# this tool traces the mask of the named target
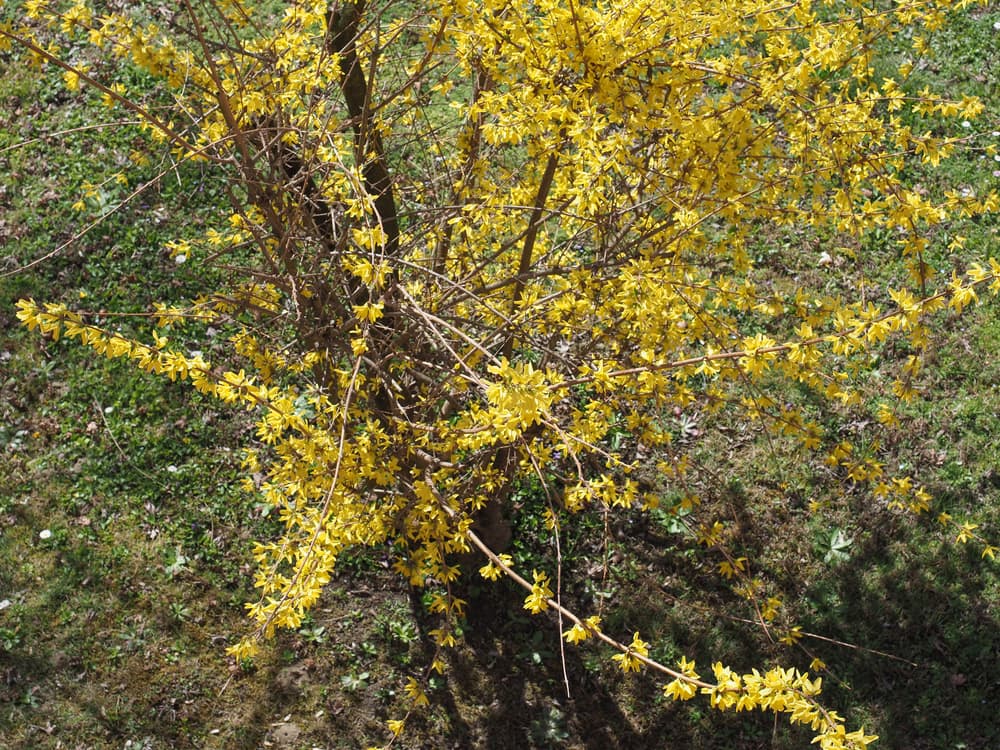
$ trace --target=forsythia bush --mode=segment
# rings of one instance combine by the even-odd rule
[[[939,163],[959,141],[910,129],[921,116],[972,119],[983,109],[977,99],[910,91],[906,78],[927,47],[919,29],[933,30],[966,0],[865,1],[673,0],[300,0],[277,4],[237,0],[184,0],[166,15],[133,3],[120,12],[93,2],[24,0],[0,30],[0,43],[61,71],[68,88],[91,87],[111,107],[129,111],[177,162],[202,161],[229,184],[232,208],[200,239],[179,239],[167,249],[193,263],[229,265],[231,284],[184,305],[157,305],[147,340],[125,335],[66,305],[21,300],[19,318],[53,338],[65,337],[258,414],[256,442],[246,450],[248,488],[280,511],[284,534],[256,545],[258,601],[249,608],[255,632],[230,650],[243,659],[278,628],[295,628],[318,599],[344,549],[391,545],[399,575],[432,591],[439,645],[451,646],[465,603],[450,590],[470,549],[484,554],[482,577],[508,576],[525,586],[528,611],[560,610],[569,642],[600,638],[625,672],[651,668],[667,676],[664,694],[679,701],[704,694],[716,709],[775,711],[810,726],[823,749],[863,747],[874,739],[819,705],[820,679],[780,667],[740,674],[716,662],[707,681],[686,658],[674,666],[653,661],[639,633],[624,641],[601,631],[599,617],[564,608],[544,570],[521,570],[507,553],[506,501],[518,484],[534,476],[550,501],[545,521],[553,533],[592,509],[689,509],[700,540],[725,558],[719,569],[769,622],[781,605],[745,559],[726,552],[727,525],[700,514],[690,478],[700,470],[689,445],[672,433],[670,416],[695,409],[729,423],[754,424],[895,508],[924,512],[931,498],[908,476],[891,476],[876,455],[831,436],[819,424],[815,403],[857,406],[865,395],[853,377],[883,341],[906,342],[915,353],[881,397],[878,429],[891,429],[899,402],[909,400],[933,312],[975,303],[979,291],[1000,289],[1000,264],[990,258],[939,282],[924,255],[953,219],[997,210],[997,195],[931,194],[904,186],[899,176],[912,162]],[[844,300],[753,261],[755,242],[785,232],[813,237],[833,255],[860,254],[872,233],[893,237],[912,277],[893,289],[862,283],[856,299]],[[170,336],[210,325],[231,329],[232,361],[212,363],[171,343]],[[161,82],[173,105],[154,108],[114,76],[124,65],[137,66]],[[891,76],[875,76],[870,58],[878,46],[911,30],[909,59]],[[783,381],[798,402],[768,396]],[[416,707],[427,700],[417,683],[407,687]]]

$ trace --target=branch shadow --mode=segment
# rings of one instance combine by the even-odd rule
[[[838,572],[806,593],[818,610],[808,629],[865,648],[837,650],[828,661],[850,685],[851,691],[829,691],[842,703],[837,709],[851,715],[852,695],[863,698],[869,718],[878,721],[881,747],[994,749],[1000,742],[1000,728],[995,707],[1000,701],[1000,679],[996,668],[1000,658],[1000,623],[997,611],[997,577],[992,565],[980,559],[977,550],[936,542],[891,539],[879,529],[863,538],[849,561],[838,566]],[[892,659],[875,651],[900,656]]]

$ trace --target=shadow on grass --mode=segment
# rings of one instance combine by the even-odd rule
[[[997,579],[993,562],[981,560],[974,549],[927,541],[921,530],[916,528],[910,541],[890,543],[878,531],[867,536],[851,559],[808,594],[819,603],[816,619],[809,624],[809,629],[871,650],[839,650],[829,662],[853,690],[841,692],[844,713],[865,712],[877,722],[882,748],[995,748],[1000,738],[996,707],[1000,701],[1000,676],[996,670],[1000,653],[1000,629],[996,611]],[[903,658],[913,664],[872,653],[880,650]]]
[[[451,722],[447,740],[456,748],[560,748],[662,750],[666,748],[790,748],[809,743],[808,733],[792,731],[769,715],[726,715],[711,710],[700,698],[682,706],[662,698],[661,680],[648,673],[626,676],[617,672],[605,647],[567,645],[564,659],[560,656],[555,616],[547,618],[520,616],[524,593],[510,585],[500,584],[471,595],[465,648],[452,663],[447,688],[434,697],[445,706]],[[566,696],[566,681],[570,687],[570,697]]]

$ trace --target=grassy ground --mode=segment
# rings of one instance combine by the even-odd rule
[[[160,170],[137,130],[127,124],[81,129],[110,115],[87,95],[67,95],[55,78],[0,64],[0,273],[37,265],[0,278],[0,746],[12,748],[348,748],[384,742],[386,721],[405,712],[401,686],[428,663],[427,620],[417,596],[387,570],[388,559],[377,551],[349,559],[312,618],[299,632],[285,634],[256,662],[232,666],[223,649],[246,625],[242,604],[252,596],[251,542],[266,534],[270,520],[254,496],[239,490],[239,449],[248,437],[248,420],[175,385],[18,328],[12,305],[24,295],[127,312],[196,293],[212,282],[171,259],[164,243],[211,223],[224,196],[209,172]],[[742,478],[703,486],[705,501],[740,525],[740,548],[786,592],[790,618],[807,632],[800,650],[769,641],[714,572],[715,563],[673,519],[656,514],[615,519],[604,537],[602,518],[564,540],[566,596],[592,610],[607,606],[605,628],[622,635],[639,629],[664,660],[684,655],[749,667],[775,658],[804,668],[815,655],[828,663],[827,698],[854,724],[881,735],[883,748],[992,748],[1000,741],[994,707],[1000,698],[1000,594],[996,567],[971,547],[957,547],[930,516],[914,521],[878,508],[864,491],[826,482],[798,465],[772,471],[776,459],[753,433],[723,433],[704,423],[690,433],[723,474]],[[697,701],[681,706],[665,703],[652,679],[626,678],[594,647],[560,651],[557,625],[521,616],[522,595],[502,585],[467,592],[473,604],[465,632],[468,646],[455,650],[448,677],[434,684],[433,707],[411,723],[397,747],[734,748],[805,747],[810,736],[768,716],[719,716]],[[888,464],[915,475],[935,493],[934,510],[972,519],[995,542],[1000,534],[1000,304],[992,300],[960,318],[943,315],[918,387],[927,397],[903,414],[903,428],[882,448]],[[1000,165],[985,148],[1000,143],[1000,5],[969,13],[936,39],[940,57],[917,75],[942,90],[960,87],[986,97],[990,112],[967,129],[976,147],[938,171],[911,175],[931,191],[942,183],[980,192],[1000,182]],[[943,236],[932,251],[942,268],[998,252],[1000,224],[990,217],[961,227],[968,251],[948,251]],[[526,560],[538,551],[537,493],[527,486],[517,497],[516,554]],[[772,241],[760,247],[759,262],[809,273],[814,263],[797,244]],[[132,187],[150,181],[149,189],[66,249],[45,257],[131,190],[112,176],[125,167]],[[902,274],[887,243],[869,248],[872,288]],[[73,208],[85,181],[102,186],[82,213]],[[808,510],[810,500],[831,506],[822,521]]]

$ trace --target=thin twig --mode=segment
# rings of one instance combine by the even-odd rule
[[[93,402],[104,424],[107,433],[121,457],[126,463],[131,465],[137,472],[146,478],[156,483],[163,489],[169,489],[169,485],[165,484],[155,476],[150,474],[139,467],[134,462],[125,452],[117,440],[105,415],[104,409],[96,399]]]

